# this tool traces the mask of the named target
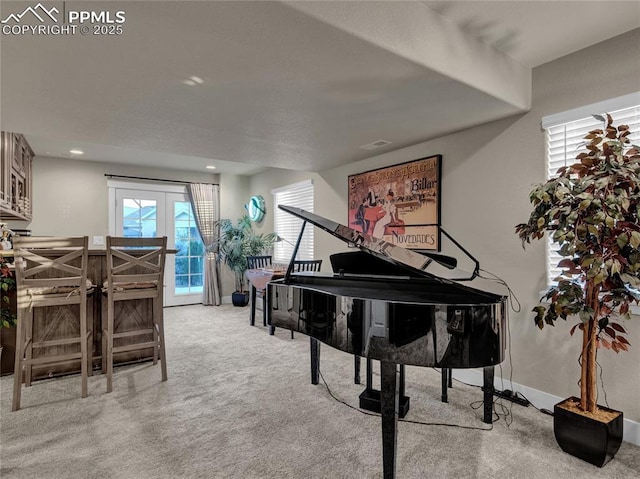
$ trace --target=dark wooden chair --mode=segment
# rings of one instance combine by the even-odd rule
[[[294,265],[293,272],[303,272],[305,271],[316,272],[320,271],[322,263],[322,260],[294,260]]]
[[[153,348],[153,365],[160,360],[162,381],[167,381],[167,373],[163,313],[163,285],[167,243],[167,238],[128,238],[107,236],[107,280],[101,289],[107,300],[103,302],[103,369],[106,369],[107,385],[107,392],[112,392],[113,361],[114,353],[125,352]],[[151,299],[152,317],[152,324],[137,324],[137,328],[124,331],[119,331],[114,319],[116,302],[141,299]],[[136,337],[142,337],[142,341],[131,341]]]
[[[294,263],[293,272],[306,272],[304,271],[313,272],[319,272],[322,264],[322,260],[295,260]],[[291,339],[294,339],[294,333],[292,329],[291,334]]]
[[[16,350],[12,410],[17,411],[20,407],[23,372],[25,386],[31,385],[33,367],[57,364],[62,362],[80,360],[81,372],[81,396],[87,398],[87,379],[91,369],[91,354],[90,349],[92,330],[87,313],[87,297],[94,287],[87,280],[88,254],[88,236],[68,238],[42,237],[16,237],[15,244],[17,299]],[[62,329],[71,334],[60,335]],[[58,308],[53,310],[39,308]],[[78,312],[73,311],[78,306]]]
[[[256,300],[258,295],[262,299],[263,321],[263,325],[267,327],[267,316],[265,300],[266,296],[266,290],[257,290],[255,286],[251,285],[250,325],[255,325]],[[268,268],[272,266],[272,256],[268,255],[262,256],[247,256],[248,269]]]

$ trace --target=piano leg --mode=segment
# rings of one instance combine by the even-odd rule
[[[399,372],[399,397],[404,399],[405,397],[408,403],[409,399],[409,398],[405,396],[405,383],[406,385],[405,376],[405,366],[406,365],[402,364],[399,367],[400,371]]]
[[[361,357],[357,355],[354,355],[354,384],[361,384],[360,372],[361,368]]]
[[[399,403],[399,390],[400,374],[397,364],[389,362],[381,362],[381,404],[382,426],[383,466],[383,475],[384,479],[395,479],[396,459],[397,430]]]
[[[447,403],[448,401],[448,368],[441,368],[441,402],[443,402]]]
[[[488,366],[484,367],[483,376],[484,405],[484,415],[483,422],[491,425],[493,418],[493,406],[494,384],[494,366]]]
[[[441,368],[441,401],[446,403],[448,400],[448,388],[452,388],[452,368]]]
[[[310,337],[311,373],[311,383],[316,386],[319,382],[319,374],[320,352],[320,341],[312,337]]]

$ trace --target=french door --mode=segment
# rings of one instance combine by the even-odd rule
[[[202,299],[203,283],[203,261],[204,247],[199,235],[190,203],[183,186],[134,184],[123,182],[109,181],[110,206],[110,235],[130,237],[154,237],[167,236],[168,249],[176,250],[176,254],[168,254],[165,269],[165,293],[164,300],[166,306],[200,303]]]

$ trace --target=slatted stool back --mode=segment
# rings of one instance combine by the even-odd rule
[[[167,238],[128,238],[107,236],[107,279],[103,285],[102,291],[107,300],[103,302],[103,369],[106,373],[107,383],[107,392],[111,392],[113,387],[113,372],[114,354],[148,349],[153,347],[153,365],[160,361],[162,381],[167,381],[167,372],[163,312],[163,284],[167,246]],[[122,306],[121,302],[148,299],[152,309],[152,324],[141,324],[138,320],[129,322],[126,328],[116,322],[116,309]]]
[[[87,398],[87,379],[91,370],[92,318],[88,322],[87,307],[87,298],[93,291],[93,287],[87,280],[88,250],[88,236],[80,237],[16,237],[14,244],[17,302],[16,353],[12,410],[16,412],[20,408],[23,378],[25,386],[30,387],[34,366],[41,367],[79,360],[81,373],[81,396]],[[38,321],[34,324],[34,309],[38,314]]]

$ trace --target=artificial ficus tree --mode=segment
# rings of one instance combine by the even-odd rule
[[[592,412],[597,409],[596,358],[597,349],[601,347],[619,352],[628,350],[630,344],[622,321],[630,319],[630,305],[640,301],[640,148],[630,143],[628,125],[614,126],[611,116],[593,116],[607,125],[602,129],[592,130],[586,137],[586,150],[577,155],[575,164],[559,168],[558,176],[534,188],[529,195],[534,208],[527,223],[517,224],[516,231],[523,243],[523,247],[533,239],[541,239],[547,231],[559,249],[561,273],[544,297],[546,303],[533,308],[535,324],[541,329],[547,324],[553,326],[558,318],[578,317],[580,321],[571,329],[571,335],[578,327],[582,332],[580,396],[582,410]]]

